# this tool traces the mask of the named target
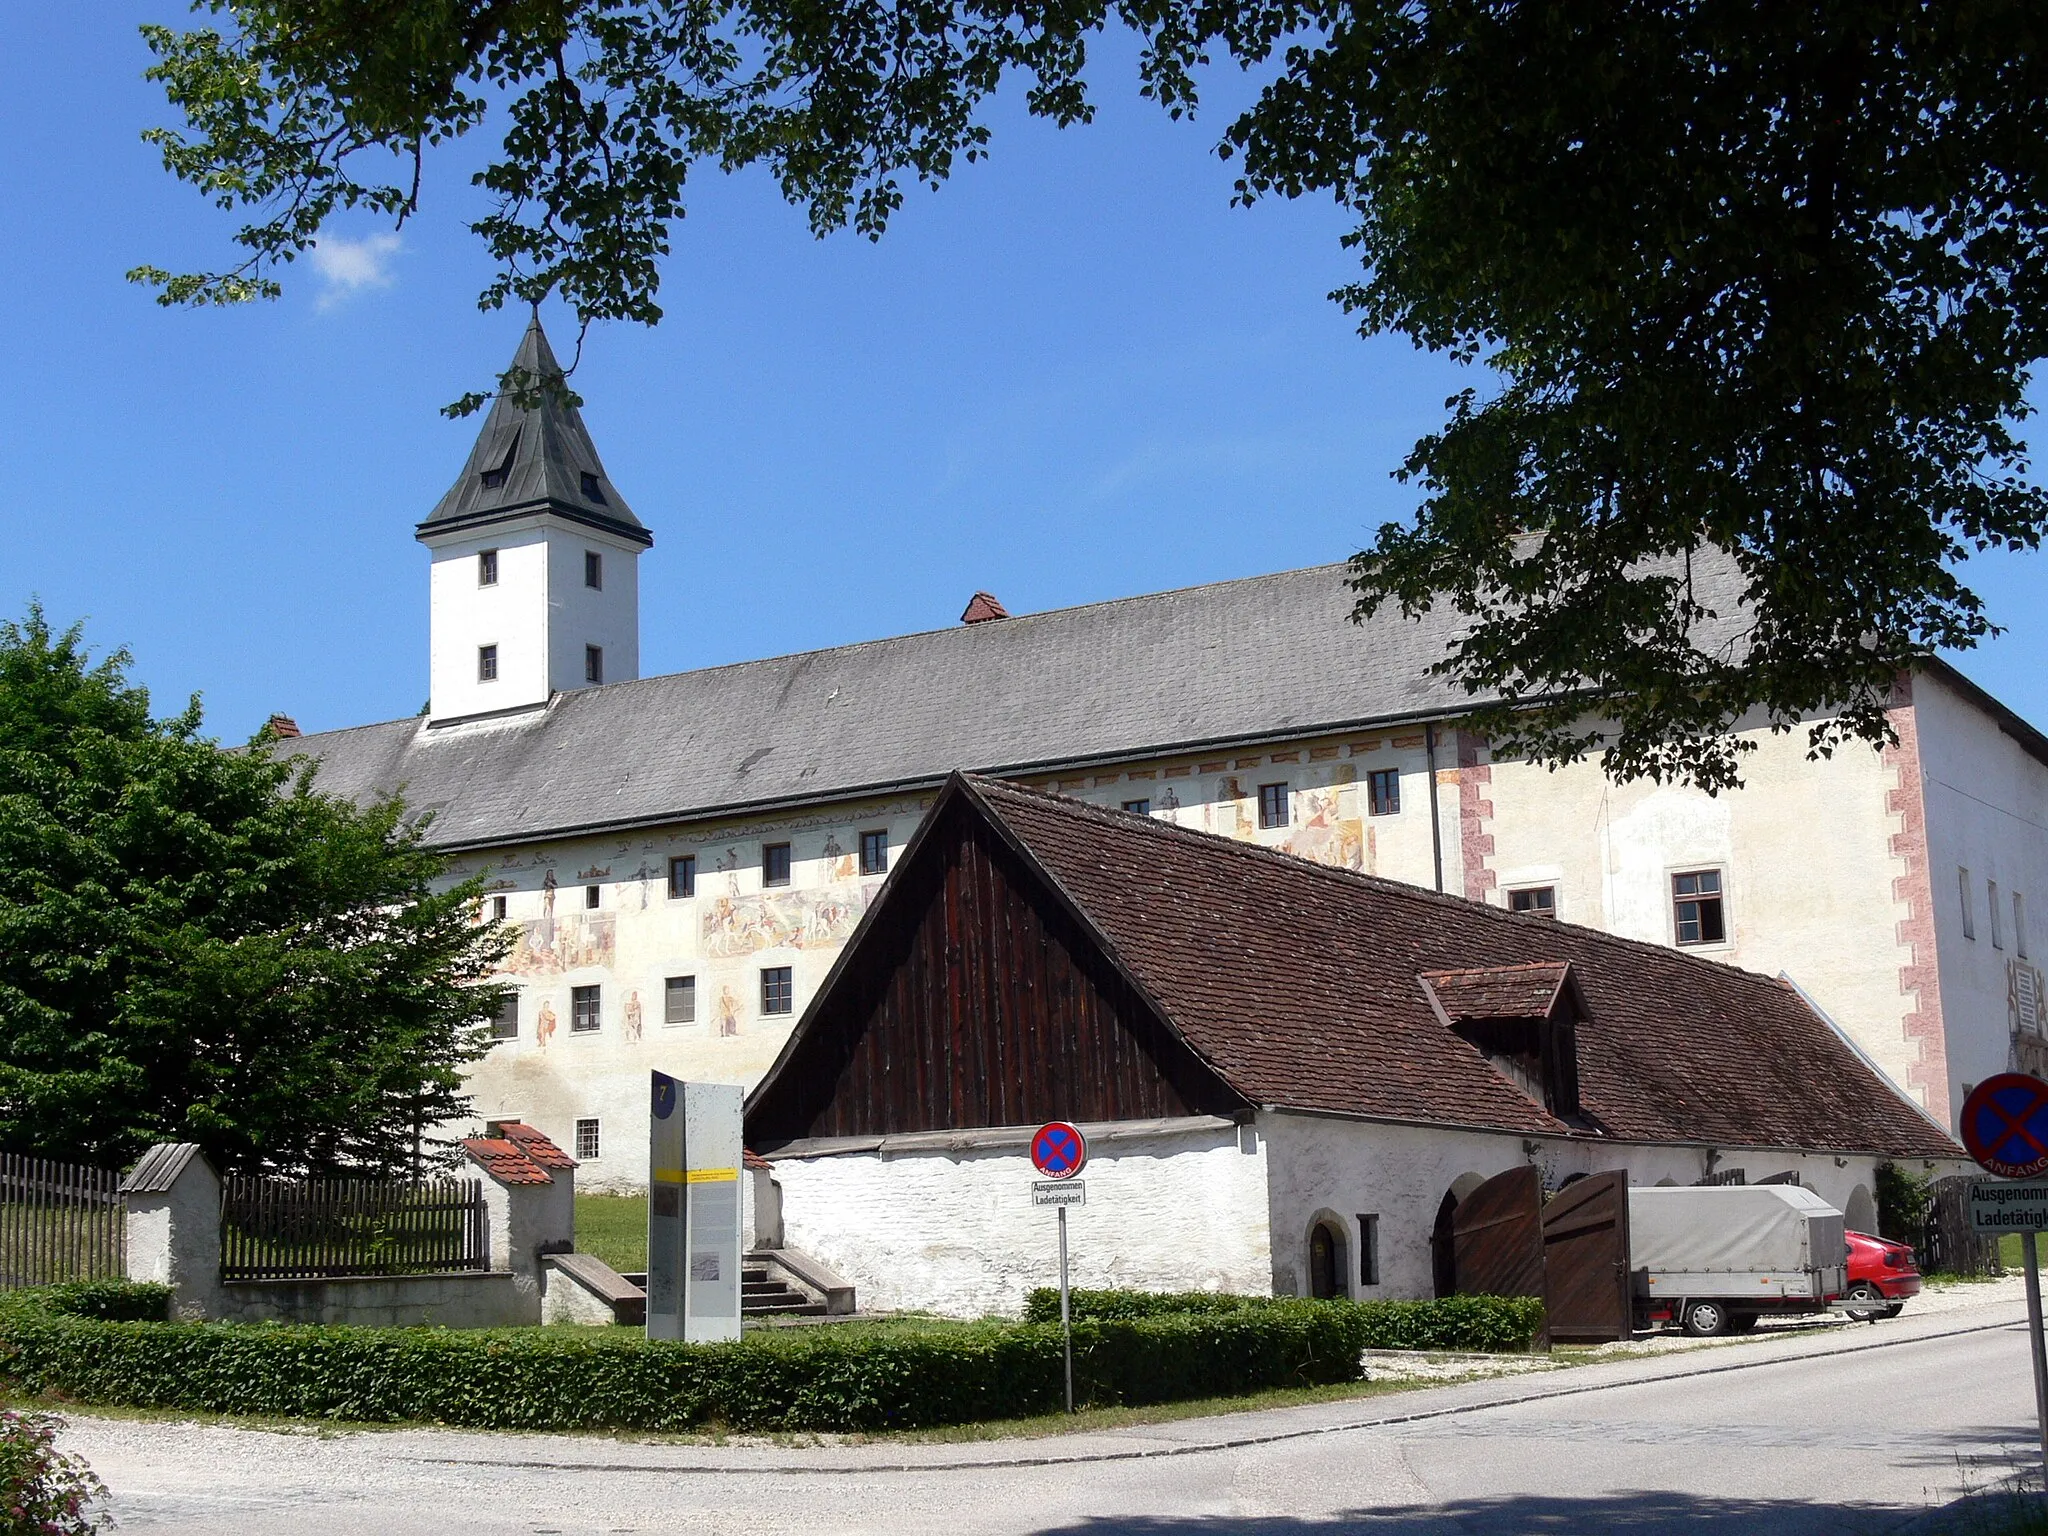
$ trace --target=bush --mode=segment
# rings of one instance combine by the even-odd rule
[[[1933,1200],[1932,1180],[1912,1174],[1889,1160],[1875,1166],[1875,1200],[1879,1236],[1894,1242],[1917,1245],[1924,1241],[1923,1229]]]
[[[1122,1290],[1071,1290],[1069,1311],[1075,1319],[1132,1320],[1185,1316],[1224,1317],[1248,1311],[1262,1312],[1306,1305],[1337,1309],[1353,1316],[1361,1348],[1387,1348],[1500,1352],[1526,1350],[1541,1331],[1544,1313],[1540,1299],[1484,1296],[1457,1296],[1427,1301],[1306,1302],[1208,1292],[1159,1293]],[[1028,1324],[1058,1323],[1058,1290],[1038,1287],[1028,1296],[1024,1315]]]
[[[110,1522],[94,1512],[105,1496],[104,1487],[82,1459],[57,1452],[54,1441],[62,1421],[53,1417],[0,1410],[0,1530],[25,1536],[89,1536]]]
[[[172,1288],[166,1285],[123,1281],[87,1281],[64,1283],[22,1294],[27,1303],[63,1315],[107,1321],[168,1321]]]
[[[482,1428],[537,1430],[618,1428],[673,1432],[713,1424],[736,1429],[853,1431],[928,1426],[1053,1412],[1062,1398],[1062,1343],[1058,1327],[996,1322],[925,1329],[827,1328],[760,1332],[736,1344],[687,1345],[561,1329],[479,1331],[107,1321],[66,1313],[39,1291],[0,1310],[0,1368],[27,1392],[58,1393],[80,1402],[244,1414],[360,1421],[427,1421]],[[1082,1404],[1139,1404],[1359,1379],[1369,1309],[1344,1303],[1282,1301],[1202,1313],[1084,1320],[1075,1330],[1076,1393]]]

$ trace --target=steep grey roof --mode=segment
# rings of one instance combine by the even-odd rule
[[[120,1192],[124,1194],[166,1194],[196,1157],[203,1163],[204,1156],[198,1144],[184,1143],[159,1143],[148,1150],[121,1181]]]
[[[402,787],[411,808],[435,812],[434,842],[461,848],[940,782],[954,768],[1009,773],[1430,718],[1469,708],[1472,701],[1450,682],[1427,675],[1464,622],[1451,613],[1411,621],[1386,608],[1366,625],[1351,624],[1344,565],[1328,565],[559,694],[544,710],[496,721],[430,729],[422,718],[301,737],[291,748],[319,759],[318,788],[361,799]]]
[[[460,477],[417,529],[421,535],[461,531],[545,511],[650,545],[653,539],[609,480],[576,407],[544,390],[531,408],[522,408],[502,392],[495,400]],[[512,362],[536,380],[562,382],[563,374],[535,312]],[[595,494],[585,488],[585,475],[594,477]]]

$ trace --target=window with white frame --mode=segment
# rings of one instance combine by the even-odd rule
[[[696,1022],[696,981],[693,975],[669,977],[665,979],[665,1024],[682,1025]]]
[[[1726,926],[1722,876],[1720,870],[1698,870],[1677,873],[1672,876],[1674,936],[1679,945],[1704,945],[1726,942]]]
[[[575,1123],[575,1135],[576,1155],[579,1161],[598,1160],[601,1156],[600,1119],[594,1117],[577,1119]]]

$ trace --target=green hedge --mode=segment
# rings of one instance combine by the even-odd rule
[[[24,1292],[0,1309],[0,1370],[23,1390],[87,1403],[354,1421],[424,1421],[496,1429],[643,1429],[876,1430],[1006,1418],[1056,1411],[1062,1397],[1062,1348],[1058,1327],[997,1322],[926,1329],[843,1327],[761,1331],[734,1345],[684,1345],[553,1328],[482,1331],[109,1321],[79,1316],[51,1293]],[[1276,1302],[1211,1313],[1084,1321],[1075,1331],[1076,1398],[1084,1404],[1139,1404],[1358,1379],[1364,1310],[1344,1303]]]
[[[1542,1328],[1543,1312],[1540,1299],[1481,1296],[1456,1296],[1426,1301],[1327,1302],[1313,1305],[1341,1308],[1352,1315],[1361,1347],[1497,1352],[1526,1350]],[[1075,1319],[1130,1321],[1178,1316],[1216,1317],[1304,1305],[1286,1300],[1208,1292],[1163,1293],[1122,1290],[1071,1290],[1069,1311]],[[1031,1291],[1024,1311],[1027,1324],[1058,1323],[1060,1294],[1052,1287]]]

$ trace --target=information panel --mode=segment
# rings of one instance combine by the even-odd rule
[[[710,1342],[738,1339],[741,1325],[741,1254],[742,1090],[733,1085],[686,1083],[655,1071],[651,1082],[647,1333],[650,1338]]]

